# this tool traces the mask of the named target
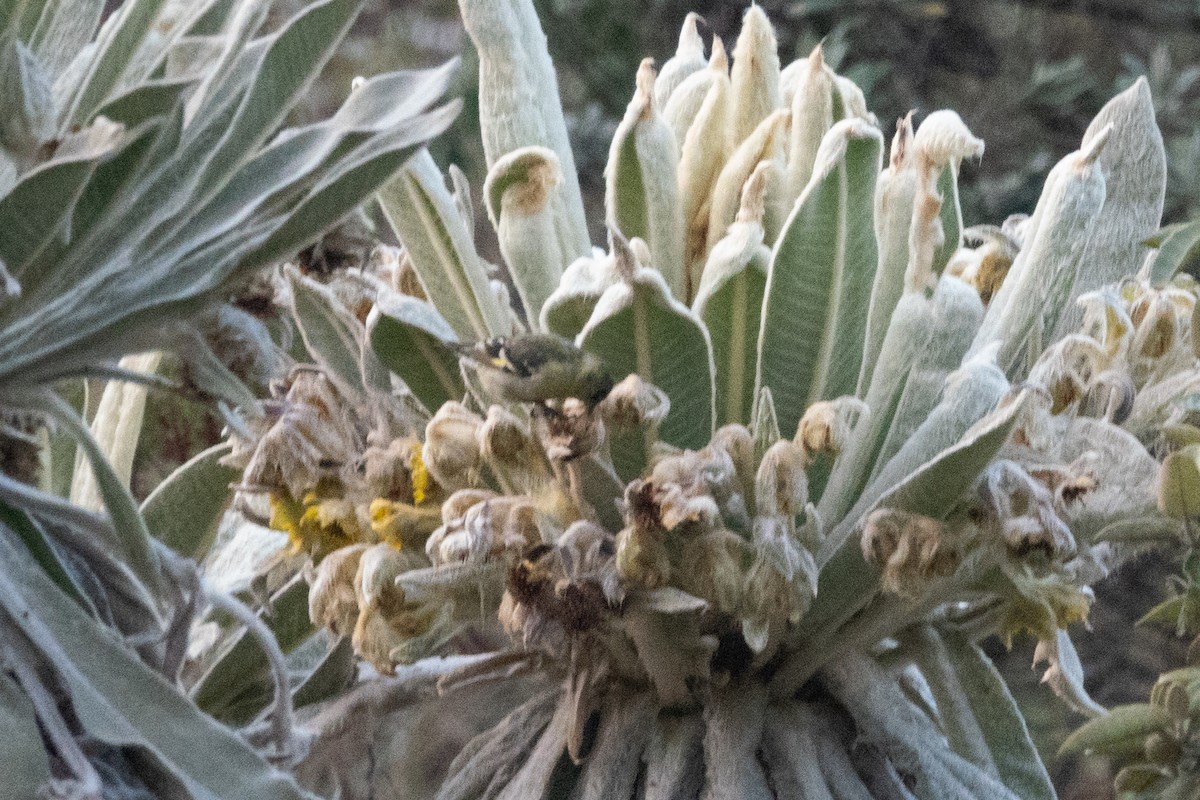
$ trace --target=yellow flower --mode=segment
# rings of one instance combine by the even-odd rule
[[[269,500],[272,513],[268,523],[270,528],[286,532],[295,552],[306,552],[317,560],[337,549],[360,541],[361,535],[352,504],[341,498],[322,498],[317,490],[306,492],[302,500],[298,501],[285,492],[271,494]]]
[[[1065,577],[1056,573],[1039,576],[1027,569],[1009,574],[1015,592],[1009,596],[1006,616],[1001,626],[1000,634],[1009,648],[1014,636],[1027,631],[1039,640],[1054,639],[1058,629],[1064,629],[1074,622],[1086,622],[1093,597],[1091,590],[1073,583]]]
[[[411,455],[410,467],[412,483],[413,501],[414,505],[421,505],[426,499],[429,488],[430,476],[422,456],[421,448],[413,448]]]
[[[381,540],[397,548],[408,546],[415,546],[420,550],[428,537],[442,522],[440,509],[436,506],[422,507],[380,498],[372,500],[369,507],[370,525],[372,532]]]

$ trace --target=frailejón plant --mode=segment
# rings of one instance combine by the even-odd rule
[[[751,6],[731,55],[714,39],[707,55],[693,15],[684,24],[677,53],[659,68],[643,62],[605,174],[607,250],[591,247],[551,64],[528,0],[461,0],[462,17],[479,54],[481,131],[490,169],[482,194],[511,281],[502,283],[474,248],[470,188],[452,167],[451,189],[429,155],[421,152],[377,196],[404,249],[380,249],[366,268],[327,284],[291,271],[280,286],[319,370],[297,372],[281,387],[284,415],[242,449],[244,506],[269,498],[271,522],[315,561],[308,601],[313,621],[349,638],[359,656],[392,678],[356,691],[439,682],[440,689],[520,677],[543,687],[451,763],[440,797],[899,797],[1050,798],[1055,794],[1009,690],[976,642],[989,635],[1035,637],[1044,682],[1084,715],[1106,714],[1088,697],[1068,627],[1087,622],[1092,585],[1137,548],[1183,532],[1181,520],[1155,503],[1164,430],[1182,420],[1200,383],[1192,331],[1197,289],[1164,239],[1148,248],[1161,214],[1166,165],[1145,81],[1114,98],[1048,178],[1036,210],[993,225],[964,226],[957,199],[958,170],[985,147],[951,110],[898,121],[890,148],[856,86],[824,65],[821,52],[782,66],[766,14]],[[617,386],[595,407],[579,398],[522,406],[492,394],[457,344],[527,332],[559,334],[604,362]],[[478,650],[481,635],[494,652],[437,662],[426,657]],[[402,408],[428,422],[395,436]],[[334,786],[338,767],[326,758],[312,778]],[[385,368],[404,381],[400,400],[388,392]]]

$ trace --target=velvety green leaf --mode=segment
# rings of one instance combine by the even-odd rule
[[[208,714],[229,724],[243,725],[249,722],[270,702],[273,695],[273,683],[267,658],[255,637],[242,627],[224,647],[223,652],[191,689],[190,696],[195,703]],[[309,586],[302,575],[298,575],[271,596],[269,607],[259,614],[275,636],[283,653],[291,651],[313,633],[315,629],[309,617],[308,602]]]
[[[942,198],[940,217],[944,238],[942,246],[935,251],[932,267],[934,275],[940,276],[953,255],[961,245],[963,225],[957,182],[958,178],[958,165],[952,162],[941,170],[937,183],[938,191]]]
[[[230,452],[229,444],[219,444],[201,452],[175,470],[154,489],[141,505],[141,512],[152,535],[181,555],[200,559],[214,537],[218,523],[230,500],[230,485],[240,478],[240,470],[222,465],[219,460]]]
[[[1153,262],[1151,270],[1151,282],[1157,286],[1164,284],[1177,273],[1182,271],[1194,274],[1200,261],[1200,222],[1189,222],[1174,228],[1165,235],[1157,246],[1158,251]]]
[[[912,362],[894,411],[881,432],[885,433],[876,459],[874,472],[886,464],[929,416],[942,398],[948,376],[959,367],[984,314],[984,307],[975,288],[952,276],[943,276],[939,281],[932,300],[932,313],[926,344]]]
[[[604,256],[598,253],[594,255],[578,259],[566,268],[558,286],[542,306],[540,322],[542,329],[569,338],[575,338],[587,323],[604,291],[616,281],[612,255]]]
[[[74,204],[97,165],[96,159],[82,157],[76,159],[50,162],[28,173],[0,201],[0,217],[5,223],[5,236],[0,239],[0,259],[12,275],[20,281],[27,267],[56,234],[62,235],[63,221],[69,217]]]
[[[90,121],[120,82],[131,61],[147,36],[166,0],[128,0],[120,9],[115,23],[106,27],[98,42],[99,48],[86,74],[64,111],[61,128],[64,132],[74,125],[83,125]]]
[[[739,223],[731,226],[729,235],[720,241],[710,254],[693,307],[694,312],[704,323],[711,338],[716,372],[718,425],[749,422],[752,413],[755,389],[753,372],[757,356],[758,334],[761,328],[762,303],[766,288],[770,252],[763,244],[763,230],[760,224]]]
[[[605,291],[587,325],[578,337],[579,346],[601,357],[615,380],[619,381],[632,372],[666,392],[672,405],[659,430],[662,441],[681,447],[697,449],[704,446],[712,435],[714,422],[715,390],[712,348],[703,325],[688,309],[673,299],[662,275],[638,264],[627,243],[618,234],[613,236],[613,246],[621,281]]]
[[[1008,439],[1016,423],[1019,411],[1025,406],[1022,397],[995,412],[970,435],[938,454],[881,497],[877,506],[897,509],[938,519],[945,517],[960,501]]]
[[[366,324],[372,349],[384,366],[402,379],[414,396],[432,413],[448,400],[460,400],[465,393],[457,352],[448,347],[447,343],[457,341],[457,336],[449,324],[429,303],[398,293],[381,293]]]
[[[329,643],[330,636],[324,631],[319,631],[312,637],[328,649],[317,664],[300,682],[293,691],[293,704],[296,708],[330,699],[341,694],[353,684],[357,667],[357,662],[350,636],[343,636]]]
[[[652,65],[644,61],[637,75],[637,89],[613,138],[606,168],[606,209],[608,222],[628,238],[638,237],[646,242],[650,250],[650,266],[662,273],[675,297],[683,298],[685,294],[683,243],[684,227],[677,183],[678,151],[671,130],[662,120],[653,98],[655,74]]]
[[[1059,754],[1078,752],[1101,754],[1111,752],[1115,749],[1135,745],[1139,751],[1146,736],[1153,732],[1168,729],[1172,721],[1164,710],[1149,704],[1131,704],[1113,708],[1104,716],[1088,721],[1069,736],[1060,748]]]
[[[484,266],[475,250],[472,231],[468,230],[438,169],[427,151],[421,151],[377,194],[383,211],[406,249],[425,290],[437,309],[460,337],[469,340],[507,334],[504,317],[492,292]]]
[[[371,388],[390,391],[390,382],[388,376],[372,350],[366,347],[366,332],[364,326],[350,312],[328,287],[302,274],[292,266],[284,269],[291,289],[291,311],[306,348],[315,361],[353,390]]]
[[[221,194],[202,210],[188,205],[178,186],[191,184],[198,161],[222,131],[207,129],[198,137],[186,137],[178,152],[166,156],[170,162],[110,203],[85,239],[72,245],[40,288],[43,298],[65,294],[70,301],[39,305],[36,326],[28,309],[38,298],[27,296],[0,309],[0,373],[21,372],[24,381],[71,374],[89,362],[122,354],[122,338],[136,331],[160,326],[164,316],[193,313],[240,269],[248,270],[293,252],[359,203],[410,155],[413,147],[449,122],[455,108],[444,108],[429,117],[418,116],[403,94],[393,96],[396,111],[363,123],[358,115],[374,108],[379,94],[411,87],[401,76],[389,75],[370,81],[359,90],[371,99],[366,110],[352,97],[344,107],[347,113],[319,126],[316,133],[300,147],[303,168],[296,175],[296,162],[273,158],[297,137],[286,137],[261,155],[253,170],[247,165],[226,187],[233,196],[248,191],[243,204]],[[117,299],[95,287],[113,285],[112,275],[128,269],[142,276],[137,283],[119,282],[124,290]],[[190,224],[199,215],[204,224]],[[300,203],[290,217],[287,210]]]
[[[992,798],[996,800],[1024,800],[997,780],[946,747],[940,731],[909,702],[892,676],[883,670],[875,660],[863,654],[854,654],[845,658],[832,660],[823,671],[824,684],[852,716],[864,740],[881,748],[901,774],[914,776],[913,794],[922,800],[942,800],[946,798]]]
[[[912,124],[910,115],[899,122],[890,153],[891,163],[880,175],[875,189],[874,221],[878,252],[878,262],[872,289],[863,348],[863,358],[856,395],[865,399],[894,312],[903,294],[905,274],[909,259],[909,238],[918,179],[912,156]]]
[[[44,66],[49,75],[56,77],[76,58],[95,33],[105,6],[104,0],[70,0],[46,3],[35,28],[27,41],[30,47]]]
[[[84,731],[111,745],[145,747],[197,800],[242,800],[247,797],[298,800],[309,797],[281,772],[266,764],[235,732],[209,718],[113,637],[111,631],[88,617],[39,570],[18,569],[19,555],[5,536],[0,539],[0,605],[62,677]]]
[[[4,764],[4,780],[0,782],[0,800],[27,800],[38,796],[40,789],[50,780],[49,756],[44,747],[33,705],[18,683],[6,673],[0,673],[0,728],[6,732],[0,740],[0,763]]]
[[[546,38],[531,0],[460,0],[459,5],[463,24],[479,55],[479,119],[485,155],[489,169],[505,155],[524,146],[540,146],[550,148],[558,158],[563,179],[552,195],[550,206],[555,223],[557,245],[570,261],[589,254],[590,244],[574,158],[559,97],[558,82],[547,48]],[[456,322],[445,310],[441,309],[453,326]]]
[[[1083,316],[1082,309],[1076,302],[1080,296],[1137,273],[1143,263],[1146,253],[1141,241],[1152,234],[1161,223],[1167,180],[1167,166],[1163,138],[1155,118],[1155,102],[1145,76],[1138,78],[1129,88],[1109,100],[1089,125],[1083,137],[1083,150],[1095,142],[1111,124],[1111,130],[1098,160],[1106,180],[1106,196],[1081,261],[1086,267],[1081,270],[1058,325],[1044,341],[1052,341],[1078,329]]]
[[[977,645],[961,637],[947,636],[945,640],[946,650],[960,687],[970,705],[970,709],[988,747],[1000,780],[1022,800],[1055,800],[1056,794],[1046,769],[1031,738],[1028,727],[1006,683],[991,661]]]
[[[0,120],[0,140],[11,152],[20,154],[26,158],[35,159],[40,146],[53,138],[55,133],[54,102],[49,79],[43,67],[34,55],[21,42],[11,41],[0,50],[0,103],[7,113]]]
[[[882,138],[878,130],[864,121],[853,119],[835,124],[823,140],[813,177],[794,208],[776,244],[768,274],[760,336],[756,384],[772,389],[781,428],[786,433],[792,433],[804,411],[812,402],[853,393],[859,374],[868,305],[877,258],[872,218],[875,183],[880,170]]]
[[[131,129],[152,117],[168,113],[181,99],[194,84],[190,79],[148,81],[106,103],[97,113],[122,124]]]
[[[109,515],[123,550],[124,559],[147,587],[153,589],[161,586],[163,579],[158,555],[154,550],[149,531],[128,488],[118,476],[86,426],[69,404],[50,391],[45,391],[42,396],[44,409],[75,439],[93,473],[100,496]]]
[[[336,48],[357,15],[359,8],[358,0],[319,0],[304,8],[277,36],[267,52],[222,141],[208,157],[202,184],[211,187],[218,186],[255,152],[280,125],[291,108],[308,89]]]
[[[27,549],[34,562],[50,577],[58,588],[77,602],[91,614],[95,615],[95,609],[92,604],[79,589],[66,569],[59,555],[50,544],[46,532],[40,524],[24,512],[5,503],[0,503],[0,522],[19,538]]]
[[[496,232],[501,252],[531,328],[537,328],[544,303],[557,287],[564,269],[574,257],[557,243],[555,232],[556,219],[551,201],[555,188],[562,180],[561,169],[555,152],[545,147],[525,147],[506,154],[492,165],[484,185],[484,196],[489,217]]]
[[[991,299],[986,316],[969,352],[974,355],[999,342],[998,364],[1012,380],[1023,378],[1031,366],[1031,351],[1038,353],[1052,341],[1051,337],[1081,278],[1089,274],[1083,256],[1100,225],[1102,209],[1106,208],[1106,179],[1098,159],[1105,144],[1104,137],[1061,159],[1047,178],[1023,245],[1000,288]]]

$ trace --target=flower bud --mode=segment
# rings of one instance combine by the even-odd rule
[[[386,447],[374,446],[368,447],[363,454],[362,462],[367,490],[371,497],[406,502],[420,502],[414,497],[418,490],[414,485],[412,466],[414,462],[414,456],[419,456],[421,445],[419,441],[411,437],[400,437],[392,440]]]
[[[803,510],[808,501],[808,484],[804,468],[807,462],[804,449],[792,441],[780,440],[771,446],[764,455],[757,471],[755,495],[757,515],[762,516],[794,518]]]
[[[316,625],[326,627],[335,635],[340,636],[352,631],[359,614],[359,608],[355,578],[361,557],[370,546],[359,544],[341,548],[327,555],[315,569],[315,574],[310,582],[309,597],[309,613],[311,621]]]
[[[478,437],[483,420],[460,403],[452,401],[444,404],[426,426],[425,444],[422,450],[422,459],[428,470],[438,483],[449,490],[461,489],[476,482],[479,474],[481,458]]]
[[[817,454],[826,453],[836,457],[848,442],[853,429],[868,411],[866,405],[861,401],[851,397],[844,397],[829,401],[816,402],[806,410],[799,423],[794,442],[802,447],[807,461],[811,462]]]
[[[931,579],[950,575],[957,569],[961,556],[955,547],[947,541],[942,524],[935,519],[892,509],[880,509],[871,513],[865,522],[861,543],[864,560],[882,565],[883,572],[881,582],[885,590],[906,597],[919,597]]]
[[[654,103],[660,111],[665,109],[673,93],[687,77],[704,69],[707,64],[704,54],[704,45],[697,28],[697,22],[702,18],[694,12],[688,12],[683,24],[675,54],[665,62],[654,83]]]
[[[628,431],[648,426],[652,429],[665,418],[670,409],[670,401],[665,392],[633,373],[617,384],[600,404],[598,410],[608,426],[615,431]]]
[[[420,507],[406,503],[392,501],[382,498],[372,500],[369,507],[370,527],[373,533],[381,540],[397,548],[410,547],[422,547],[429,536],[438,526],[441,519],[441,514],[438,508],[432,505]]]
[[[539,543],[541,538],[536,521],[536,512],[527,500],[517,497],[494,497],[474,504],[458,517],[450,520],[432,533],[426,544],[426,554],[435,565],[463,562],[478,563],[499,558],[505,553],[518,554],[530,545]]]
[[[738,479],[738,489],[743,499],[743,505],[748,508],[753,506],[754,498],[754,487],[756,474],[754,441],[748,429],[741,424],[730,424],[717,429],[710,446],[723,451],[730,456]]]
[[[618,534],[616,545],[616,565],[618,573],[624,582],[632,588],[655,589],[667,584],[671,575],[670,557],[665,542],[665,536],[663,531],[636,527],[627,527]]]
[[[548,477],[549,472],[541,446],[531,433],[527,423],[503,407],[494,405],[489,408],[486,419],[477,432],[481,458],[490,466],[503,485],[511,491],[529,492]]]
[[[745,539],[724,528],[717,528],[683,544],[680,564],[675,576],[679,588],[688,593],[706,600],[715,612],[734,615],[738,613],[742,598],[745,564],[749,556],[749,548]]]

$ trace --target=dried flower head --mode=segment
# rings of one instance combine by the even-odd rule
[[[932,518],[893,509],[880,509],[871,513],[866,519],[861,539],[862,551],[865,559],[883,566],[882,584],[887,591],[906,597],[920,596],[933,578],[950,576],[957,568],[963,556],[942,523]]]

